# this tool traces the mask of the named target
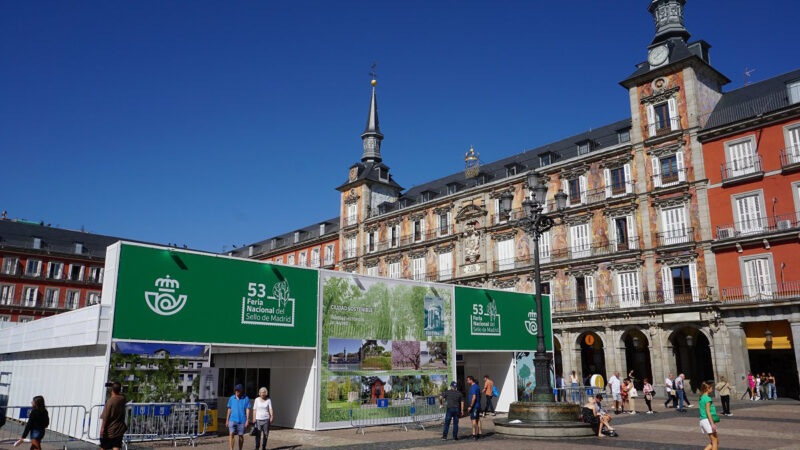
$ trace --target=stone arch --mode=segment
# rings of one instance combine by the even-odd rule
[[[672,352],[674,372],[676,376],[683,372],[686,377],[686,389],[698,393],[701,382],[715,379],[715,373],[713,361],[713,342],[709,333],[701,327],[693,324],[680,324],[670,328],[667,342]]]
[[[579,356],[580,365],[574,369],[580,369],[580,373],[583,381],[588,377],[595,374],[599,374],[607,380],[606,355],[607,340],[603,332],[589,329],[579,334],[575,342],[576,350]]]
[[[648,331],[636,326],[633,326],[626,329],[621,333],[617,344],[623,359],[624,376],[627,377],[631,370],[633,371],[634,385],[640,390],[643,386],[643,379],[647,378],[652,384],[653,380],[651,350],[653,343]]]

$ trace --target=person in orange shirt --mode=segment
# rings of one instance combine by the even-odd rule
[[[495,387],[494,382],[490,379],[488,375],[484,375],[484,379],[483,392],[486,398],[486,405],[484,409],[484,417],[488,414],[490,409],[494,417],[496,414],[492,400],[495,395]]]

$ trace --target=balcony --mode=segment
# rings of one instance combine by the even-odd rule
[[[661,188],[673,186],[686,181],[686,169],[672,169],[670,172],[651,175],[652,182],[654,188]]]
[[[59,305],[60,301],[56,301],[55,304],[50,303],[49,305],[47,299],[38,298],[32,299],[23,297],[22,293],[15,293],[17,294],[7,297],[0,298],[0,309],[7,308],[34,310],[46,310],[55,312],[66,311],[74,309],[78,305],[73,305],[68,301],[63,305]]]
[[[794,146],[790,146],[780,151],[780,155],[781,165],[782,172],[787,172],[795,170],[800,169],[800,145],[796,145]]]
[[[357,256],[357,249],[355,248],[349,248],[344,250],[343,257],[345,259],[356,258]]]
[[[656,233],[657,242],[660,247],[694,243],[694,230],[690,226],[689,228],[685,228],[665,231]]]
[[[800,211],[786,214],[774,216],[757,217],[749,220],[735,222],[716,226],[716,232],[715,239],[720,240],[756,236],[773,233],[791,231],[800,228]]]
[[[776,283],[722,288],[720,300],[725,303],[747,303],[778,302],[794,300],[800,299],[800,281],[788,281]]]
[[[722,182],[723,186],[734,184],[741,182],[755,179],[759,179],[763,177],[763,163],[761,155],[755,154],[755,155],[726,162],[721,164],[721,168]]]
[[[616,242],[600,245],[581,245],[560,249],[555,249],[548,252],[540,252],[540,264],[545,264],[553,262],[559,262],[599,256],[607,256],[629,251],[636,251],[640,249],[638,239],[632,238],[622,242]],[[534,266],[534,258],[532,254],[528,257],[522,258],[518,257],[496,260],[493,263],[493,271],[496,272],[516,269]]]
[[[666,294],[663,290],[634,292],[622,294],[576,298],[554,301],[554,313],[576,313],[649,307],[661,305],[687,305],[713,301],[710,287],[697,287],[696,292],[681,294],[677,294],[667,291]]]
[[[343,218],[343,226],[347,227],[348,226],[352,226],[357,224],[358,222],[358,217],[357,215],[353,215],[351,216],[347,216]]]
[[[681,131],[680,117],[672,117],[663,122],[660,121],[651,123],[648,126],[649,138],[656,138],[672,134],[670,133]]]

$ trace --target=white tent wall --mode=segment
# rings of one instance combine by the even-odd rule
[[[517,400],[517,396],[515,384],[515,375],[514,356],[512,352],[462,352],[463,357],[464,375],[467,376],[471,375],[477,379],[482,388],[484,382],[483,377],[487,374],[494,383],[500,395],[498,399],[493,399],[496,411],[501,412],[508,412],[510,404]]]
[[[229,368],[270,368],[270,383],[268,387],[275,414],[274,424],[278,426],[309,430],[314,430],[314,417],[317,398],[315,387],[316,367],[316,354],[314,350],[274,350],[248,349],[240,347],[230,347],[212,346],[212,360],[215,367],[220,369]],[[228,398],[219,398],[220,425],[224,428],[224,419]]]

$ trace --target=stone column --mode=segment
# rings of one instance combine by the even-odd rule
[[[792,343],[795,361],[795,364],[797,368],[797,373],[800,374],[800,320],[791,320],[790,323],[792,334]]]
[[[658,386],[663,385],[663,381],[667,374],[664,371],[664,356],[661,338],[661,328],[651,322],[647,335],[649,343],[650,355],[650,360],[652,375],[653,379],[650,380],[653,386]]]
[[[742,393],[747,390],[746,379],[747,373],[750,369],[748,352],[747,348],[745,332],[741,323],[727,324],[728,333],[730,341],[731,355],[730,361],[732,377],[729,381],[734,384],[738,393]]]

